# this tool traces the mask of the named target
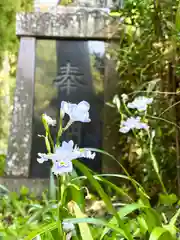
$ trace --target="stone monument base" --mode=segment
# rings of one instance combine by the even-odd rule
[[[49,183],[49,179],[43,179],[19,178],[11,177],[13,178],[7,177],[9,178],[4,177],[2,178],[1,176],[0,181],[0,185],[2,185],[10,191],[13,192],[19,192],[22,186],[24,186],[28,188],[30,193],[32,193],[38,196],[41,196],[42,192],[47,189],[48,189]]]

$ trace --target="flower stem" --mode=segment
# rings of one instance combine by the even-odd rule
[[[167,194],[167,191],[164,185],[163,181],[159,172],[159,168],[158,163],[153,153],[153,139],[151,136],[150,141],[150,154],[152,162],[153,167],[156,173],[160,183],[165,194]]]
[[[127,113],[131,116],[133,116],[133,115],[129,109],[128,108],[124,101],[122,101],[123,103],[124,108]]]
[[[48,137],[51,145],[52,151],[53,153],[54,151],[54,144],[51,134],[50,130],[48,130]]]
[[[57,181],[58,183],[58,204],[57,208],[58,224],[58,233],[61,240],[63,237],[62,221],[61,214],[62,205],[61,198],[62,198],[61,195],[61,177],[58,177]]]
[[[64,235],[62,225],[62,211],[64,204],[64,196],[66,185],[66,175],[61,175],[63,176],[58,177],[58,209],[57,207],[58,211],[57,213],[58,215],[58,228],[59,236],[60,236],[62,240],[64,239]]]
[[[72,123],[71,119],[67,124],[62,130],[62,131],[66,131],[72,124]]]
[[[63,118],[61,112],[60,110],[59,126],[56,142],[58,147],[60,144],[60,138],[63,132],[62,124]]]

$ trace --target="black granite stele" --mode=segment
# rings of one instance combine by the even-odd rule
[[[108,14],[107,8],[111,7],[113,4],[112,0],[95,0],[81,1],[76,1],[76,6],[61,6],[44,9],[44,4],[42,10],[29,13],[18,13],[16,16],[16,34],[20,39],[20,46],[18,58],[16,85],[14,100],[14,108],[12,116],[12,123],[9,136],[8,151],[6,162],[5,177],[0,178],[0,183],[6,187],[11,191],[20,191],[22,184],[28,187],[31,191],[40,195],[49,185],[49,179],[48,179],[50,167],[48,163],[44,164],[40,164],[36,161],[38,152],[46,152],[45,144],[43,138],[38,137],[38,134],[43,135],[44,129],[41,120],[41,116],[44,112],[53,118],[58,120],[60,104],[62,100],[77,102],[84,100],[90,101],[91,107],[90,113],[92,121],[90,124],[75,123],[62,138],[66,140],[74,139],[75,143],[82,147],[101,147],[103,142],[103,149],[108,151],[114,144],[110,144],[106,136],[107,115],[113,117],[111,114],[107,114],[106,107],[104,103],[112,99],[112,94],[115,87],[114,83],[116,80],[114,72],[114,63],[104,58],[105,47],[103,41],[107,41],[110,45],[121,38],[119,31],[119,17],[114,17]],[[95,160],[85,160],[86,164],[98,172],[101,168],[101,156],[97,156]],[[105,164],[105,156],[103,156],[102,163],[102,171],[108,172],[113,163],[107,164],[109,160]],[[68,68],[72,74],[69,80],[65,77]],[[51,128],[54,138],[57,128]],[[92,68],[92,63],[95,59],[94,65]],[[93,39],[97,41],[88,41]]]
[[[102,142],[103,114],[102,114],[104,103],[104,98],[103,91],[97,93],[94,81],[94,76],[92,72],[91,59],[92,55],[95,59],[95,71],[103,75],[104,68],[103,64],[104,50],[104,42],[82,41],[73,41],[61,40],[57,41],[47,41],[44,45],[44,52],[42,51],[36,59],[36,66],[41,75],[36,74],[35,85],[34,115],[33,120],[33,125],[32,148],[31,158],[30,177],[37,177],[44,178],[49,176],[49,163],[39,164],[36,160],[38,152],[46,152],[45,144],[43,138],[38,137],[38,134],[44,134],[44,129],[39,114],[45,112],[58,120],[60,104],[62,100],[74,103],[78,103],[83,100],[85,100],[89,102],[91,106],[90,111],[90,116],[92,120],[90,123],[76,123],[63,135],[62,140],[69,140],[73,139],[75,143],[82,147],[102,148]],[[84,159],[83,162],[92,169],[99,172],[101,171],[101,156],[97,154],[96,159],[92,160]],[[44,58],[44,55],[48,54],[48,48],[51,44],[55,44],[54,50],[50,53],[53,55],[53,51],[57,58],[51,62],[47,62],[46,58]],[[41,99],[41,94],[43,94],[43,85],[47,95]],[[53,137],[54,139],[57,129],[52,127]],[[43,107],[44,103],[46,100],[50,103]],[[44,81],[44,77],[47,78],[48,86]],[[47,87],[51,93],[49,97]],[[103,81],[98,83],[103,86]],[[56,71],[54,74],[53,72],[55,68],[56,66]],[[37,89],[42,88],[41,92]],[[37,53],[38,51],[38,43],[37,45]],[[42,106],[41,110],[37,110]],[[44,71],[45,77],[43,74]]]

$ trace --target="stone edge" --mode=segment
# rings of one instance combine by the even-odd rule
[[[41,195],[44,190],[48,189],[49,184],[49,180],[47,179],[39,179],[21,178],[17,178],[13,177],[13,178],[0,177],[0,185],[1,185],[8,189],[9,191],[14,192],[19,192],[22,186],[24,186],[28,188],[30,192],[30,193],[34,193],[36,195],[42,196]],[[4,190],[1,187],[0,186],[0,192]]]
[[[106,39],[116,39],[120,36],[115,36],[114,31],[114,25],[119,23],[119,18],[110,16],[106,8],[69,7],[64,7],[60,6],[51,11],[47,12],[18,13],[16,16],[16,36],[29,36],[47,38],[67,38]]]

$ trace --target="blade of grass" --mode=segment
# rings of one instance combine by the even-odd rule
[[[117,160],[114,156],[103,150],[98,149],[94,148],[87,148],[92,151],[101,153],[108,156],[112,159],[117,162],[117,163],[122,169],[127,176],[128,176],[129,180],[130,180],[137,191],[138,192],[142,193],[147,197],[149,198],[147,194],[145,192],[143,188],[140,184],[136,184],[138,183],[130,176],[128,172],[120,162],[118,161]]]
[[[170,225],[175,225],[178,218],[180,214],[180,208],[179,208],[176,213],[171,219],[170,221]]]
[[[134,203],[130,204],[129,204],[121,208],[118,212],[119,217],[122,219],[136,210],[142,209],[144,208],[148,208],[148,207],[142,204]],[[109,222],[109,224],[113,225],[117,225],[117,219],[116,221],[115,217],[112,217]],[[107,227],[106,227],[102,233],[100,240],[102,240],[109,230]]]
[[[80,232],[82,239],[83,240],[93,240],[93,238],[91,232],[87,223],[78,223]],[[76,203],[77,202],[71,201],[71,203],[70,203],[76,217],[77,218],[84,218],[85,216],[79,207]]]
[[[162,238],[165,240],[173,240],[173,238],[169,232],[169,231],[164,228],[160,227],[155,227],[157,228],[154,228],[150,236],[149,240],[154,240],[163,239],[161,238],[166,232],[168,235],[169,236],[165,238],[165,237]]]
[[[113,206],[111,201],[108,196],[104,191],[99,183],[93,176],[86,166],[85,166],[77,160],[73,160],[74,165],[86,176],[92,185],[96,190],[99,195],[102,199],[106,205],[108,211],[113,214],[116,218],[119,225],[121,229],[124,229],[124,231],[128,240],[133,240],[133,239],[129,231],[126,227],[123,222],[119,217],[119,216],[116,211],[116,210]]]
[[[107,180],[103,178],[98,176],[94,176],[96,180],[106,183],[108,185],[113,189],[119,194],[128,198],[128,200],[133,201],[133,200],[123,189],[119,187]]]
[[[49,231],[50,232],[57,228],[57,224],[56,222],[52,222],[54,223],[46,224],[42,226],[38,229],[34,231],[31,232],[28,236],[23,239],[25,240],[31,240],[37,236]]]
[[[124,230],[121,229],[116,226],[113,225],[108,223],[105,221],[100,219],[92,218],[74,218],[70,219],[65,219],[64,222],[75,224],[82,223],[87,223],[92,224],[97,226],[100,225],[98,226],[103,226],[107,227],[112,230],[120,234],[125,237],[126,237],[126,235],[124,231]]]

